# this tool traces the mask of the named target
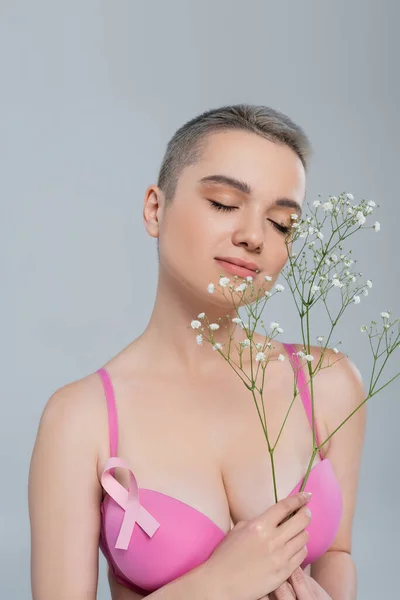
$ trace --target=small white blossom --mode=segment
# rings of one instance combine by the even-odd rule
[[[360,296],[356,295],[353,298],[354,303],[356,304],[360,303]]]
[[[315,230],[314,227],[310,226],[309,225],[308,231],[309,235],[312,235],[313,234]]]
[[[370,200],[369,202],[368,200],[368,204],[369,206],[374,208],[375,206],[376,208],[376,203],[374,201]]]
[[[280,284],[276,284],[276,286],[275,287],[278,292],[284,291],[284,286]]]
[[[242,319],[237,317],[233,318],[232,317],[232,322],[237,324],[241,324],[242,323]]]
[[[198,345],[202,345],[203,338],[202,334],[200,334],[196,336],[196,341]]]
[[[280,327],[278,327],[277,326],[276,331],[281,334],[282,332],[283,334],[283,329]]]
[[[292,223],[292,228],[298,228],[300,226],[299,223],[295,222]]]
[[[377,221],[376,221],[373,226],[373,229],[376,231],[374,232],[379,232],[380,230],[380,223]]]
[[[205,315],[205,313],[203,312],[198,315],[198,319],[203,319]]]
[[[221,277],[219,281],[219,285],[222,287],[227,287],[230,281],[230,279],[226,277]]]
[[[218,349],[222,349],[222,345],[221,343],[217,343],[213,345],[213,349],[214,351]]]
[[[246,339],[240,342],[240,344],[245,347],[251,346],[250,345],[250,339],[246,338]]]
[[[313,294],[320,290],[320,287],[317,285],[312,285],[311,289],[311,293]]]
[[[305,357],[305,353],[302,351],[298,351],[297,354],[300,358],[304,358]]]
[[[346,196],[348,200],[353,201],[354,201],[354,197],[353,194],[349,193],[346,193]]]
[[[265,275],[265,280],[268,281],[272,281],[272,277],[268,275]]]
[[[314,360],[314,359],[313,355],[309,354],[308,354],[304,356],[305,359],[310,362]]]
[[[364,296],[368,296],[368,289],[364,288],[362,291],[362,293]]]
[[[266,297],[270,297],[272,295],[270,291],[265,291],[265,294],[264,294]]]
[[[364,324],[361,328],[361,332],[363,332],[367,331],[367,328]]]
[[[253,281],[253,277],[251,276],[247,276],[246,279],[248,282],[252,282]]]
[[[343,283],[341,283],[337,277],[333,277],[332,282],[335,287],[339,287],[339,288],[343,287]]]
[[[265,361],[266,357],[265,353],[262,352],[258,352],[255,358],[256,362]]]
[[[317,339],[318,342],[322,342],[324,338],[324,336],[318,336]]]
[[[356,215],[356,219],[359,224],[362,225],[365,223],[366,219],[362,211],[357,211]]]
[[[197,328],[201,327],[201,322],[197,320],[192,320],[191,325],[192,328],[195,329],[199,329]]]
[[[313,206],[316,207],[320,206],[321,203],[320,200],[316,200],[313,202]]]
[[[338,258],[336,254],[332,254],[331,257],[331,259],[335,264],[338,260]]]
[[[211,325],[209,326],[211,330],[215,330],[219,329],[220,325],[219,327],[219,324],[215,323],[211,323],[213,324],[209,324]]]
[[[297,220],[298,219],[298,215],[296,214],[290,214],[290,218],[293,220]]]
[[[322,206],[323,210],[328,211],[332,210],[333,209],[333,205],[332,202],[328,201],[322,204]]]
[[[279,322],[271,322],[270,327],[273,330],[279,327]]]
[[[317,235],[318,238],[322,240],[324,236],[323,236],[322,232],[318,231],[316,235]]]
[[[372,288],[372,282],[371,280],[367,280],[366,285],[370,288]]]
[[[333,351],[335,354],[339,353],[339,350],[335,347],[334,346]]]
[[[263,346],[263,344],[259,343],[255,343],[256,350],[257,348],[258,350],[262,348]]]
[[[235,288],[236,293],[237,292],[241,292],[246,290],[248,286],[246,286],[248,285],[244,282]]]
[[[350,206],[349,206],[347,211],[348,213],[348,214],[352,215],[354,212],[353,208]]]
[[[346,267],[350,267],[354,262],[352,259],[349,259],[344,262],[344,263]]]
[[[214,293],[215,289],[215,287],[213,283],[210,283],[208,286],[208,291],[210,294]]]
[[[278,356],[278,360],[280,361],[284,361],[285,359],[284,355],[280,354]]]
[[[390,318],[390,316],[388,312],[381,312],[381,317],[386,318]]]

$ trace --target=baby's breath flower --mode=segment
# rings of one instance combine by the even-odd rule
[[[360,303],[360,296],[356,295],[353,298],[354,303],[356,304]]]
[[[333,209],[333,205],[331,201],[328,201],[322,204],[322,206],[323,210],[328,211],[332,210]]]
[[[246,279],[248,282],[252,282],[253,281],[253,277],[251,276],[247,276]]]
[[[320,290],[320,287],[317,285],[312,285],[311,290],[311,294],[313,294]]]
[[[313,234],[315,230],[314,227],[310,226],[309,225],[308,231],[309,235],[312,235]]]
[[[350,267],[354,262],[352,259],[349,259],[344,262],[344,263],[346,267]]]
[[[339,350],[335,347],[332,349],[335,354],[339,353]]]
[[[219,285],[222,287],[227,287],[230,281],[230,279],[226,277],[221,277],[219,281]]]
[[[314,359],[313,355],[309,354],[308,354],[304,356],[305,359],[310,362],[314,360]]]
[[[343,287],[343,283],[341,283],[337,276],[335,276],[332,278],[332,282],[335,287],[339,287],[339,288]]]
[[[300,358],[304,358],[305,357],[305,353],[302,351],[298,351],[297,354]]]
[[[211,330],[215,330],[219,329],[220,326],[218,325],[220,324],[214,323],[210,324],[209,326]]]
[[[331,258],[331,259],[335,264],[338,260],[338,258],[336,254],[332,254],[330,258]]]
[[[365,223],[366,219],[362,211],[357,211],[356,215],[356,219],[359,224],[362,225]]]
[[[370,288],[372,288],[372,282],[371,280],[367,280],[366,285]]]
[[[293,222],[291,226],[293,227],[291,228],[298,228],[300,226],[299,223],[295,222]]]
[[[270,291],[267,290],[267,292],[266,290],[264,295],[267,297],[270,297],[272,295]]]
[[[192,320],[191,325],[191,326],[193,329],[197,329],[201,326],[201,322],[197,320]]]
[[[259,343],[255,343],[256,350],[257,348],[258,350],[262,348],[263,346],[263,344]]]
[[[313,206],[315,207],[319,207],[321,203],[320,200],[316,200],[313,202]]]
[[[246,339],[240,342],[240,345],[244,346],[242,347],[246,347],[250,346],[250,339],[246,338]]]
[[[346,196],[348,200],[353,201],[354,201],[354,197],[353,194],[349,193],[346,193]]]
[[[265,353],[262,352],[258,352],[255,358],[256,362],[265,361],[266,357]]]
[[[242,319],[237,317],[233,318],[232,317],[232,322],[236,324],[240,324],[242,323]]]
[[[213,283],[210,283],[208,286],[208,291],[210,294],[214,293],[215,289],[215,287]]]
[[[290,218],[293,220],[297,220],[298,219],[298,215],[294,213],[295,214],[290,214]]]
[[[280,361],[284,361],[285,359],[284,355],[280,354],[278,356],[278,360]]]
[[[265,275],[265,280],[268,281],[272,281],[272,277],[268,275]]]
[[[198,319],[203,319],[205,317],[205,313],[203,312],[198,315]]]
[[[373,226],[373,229],[376,231],[374,232],[379,232],[380,230],[380,223],[377,221],[376,221]]]
[[[203,338],[202,334],[200,334],[196,336],[196,342],[198,345],[202,345],[203,339]]]
[[[366,332],[367,330],[367,328],[364,324],[361,328],[361,332]]]
[[[247,287],[247,283],[244,282],[235,288],[236,293],[237,292],[241,292],[246,290],[248,286]]]
[[[375,206],[376,208],[376,203],[374,201],[370,200],[369,202],[368,200],[368,205],[374,208]]]
[[[381,312],[381,317],[386,318],[390,318],[390,316],[388,312]]]
[[[279,322],[271,322],[270,327],[273,330],[279,327]]]
[[[276,286],[275,287],[278,292],[280,292],[284,291],[284,286],[280,284],[276,284]]]
[[[316,235],[317,235],[318,238],[322,240],[324,236],[323,235],[321,231],[318,231]]]
[[[364,296],[368,296],[368,289],[366,288],[365,287],[362,291],[362,293]]]
[[[277,327],[276,330],[279,334],[283,333],[283,329],[281,327]]]
[[[213,345],[213,349],[214,351],[218,349],[222,349],[222,345],[221,343],[217,343]]]

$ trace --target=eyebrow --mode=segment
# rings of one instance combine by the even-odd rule
[[[201,183],[207,183],[227,186],[235,189],[249,196],[253,193],[251,186],[247,182],[228,176],[220,174],[216,174],[203,177],[198,181]],[[302,209],[299,203],[291,198],[283,197],[278,197],[272,204],[272,206],[276,206],[294,209],[301,217],[302,213]]]

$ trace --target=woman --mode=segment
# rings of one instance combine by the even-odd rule
[[[312,432],[307,416],[308,390],[305,384],[300,401],[294,403],[275,454],[279,503],[274,505],[271,467],[266,443],[252,397],[233,370],[209,345],[197,345],[187,326],[203,311],[211,323],[226,315],[230,308],[229,295],[208,292],[208,284],[224,276],[254,274],[254,286],[272,290],[287,259],[285,236],[294,212],[300,214],[305,194],[309,143],[303,131],[284,115],[267,107],[239,105],[208,111],[181,126],[168,145],[157,184],[146,189],[143,214],[147,233],[158,240],[159,274],[157,294],[151,318],[144,332],[98,371],[58,389],[44,408],[31,462],[29,496],[32,542],[32,586],[34,600],[95,600],[97,585],[99,544],[109,563],[109,581],[113,600],[132,600],[137,598],[247,600],[288,598],[350,600],[356,598],[356,572],[351,556],[351,535],[365,422],[365,409],[357,412],[317,454],[307,487],[314,494],[309,502],[297,493],[310,458]],[[325,352],[323,368],[313,380],[317,438],[324,440],[365,397],[359,372],[346,357]],[[274,340],[264,389],[269,435],[275,439],[292,398],[293,378],[300,344],[286,345]],[[218,342],[227,342],[234,324],[219,329]],[[237,259],[248,262],[249,272],[231,264]],[[236,326],[235,341],[244,340],[245,332]],[[320,347],[311,347],[315,361],[319,358]],[[243,368],[250,373],[250,353]],[[255,341],[263,343],[263,335],[255,335]],[[291,519],[284,518],[299,509]]]

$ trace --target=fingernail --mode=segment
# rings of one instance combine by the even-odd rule
[[[303,492],[304,497],[308,500],[311,499],[312,495],[312,493],[310,492]]]

